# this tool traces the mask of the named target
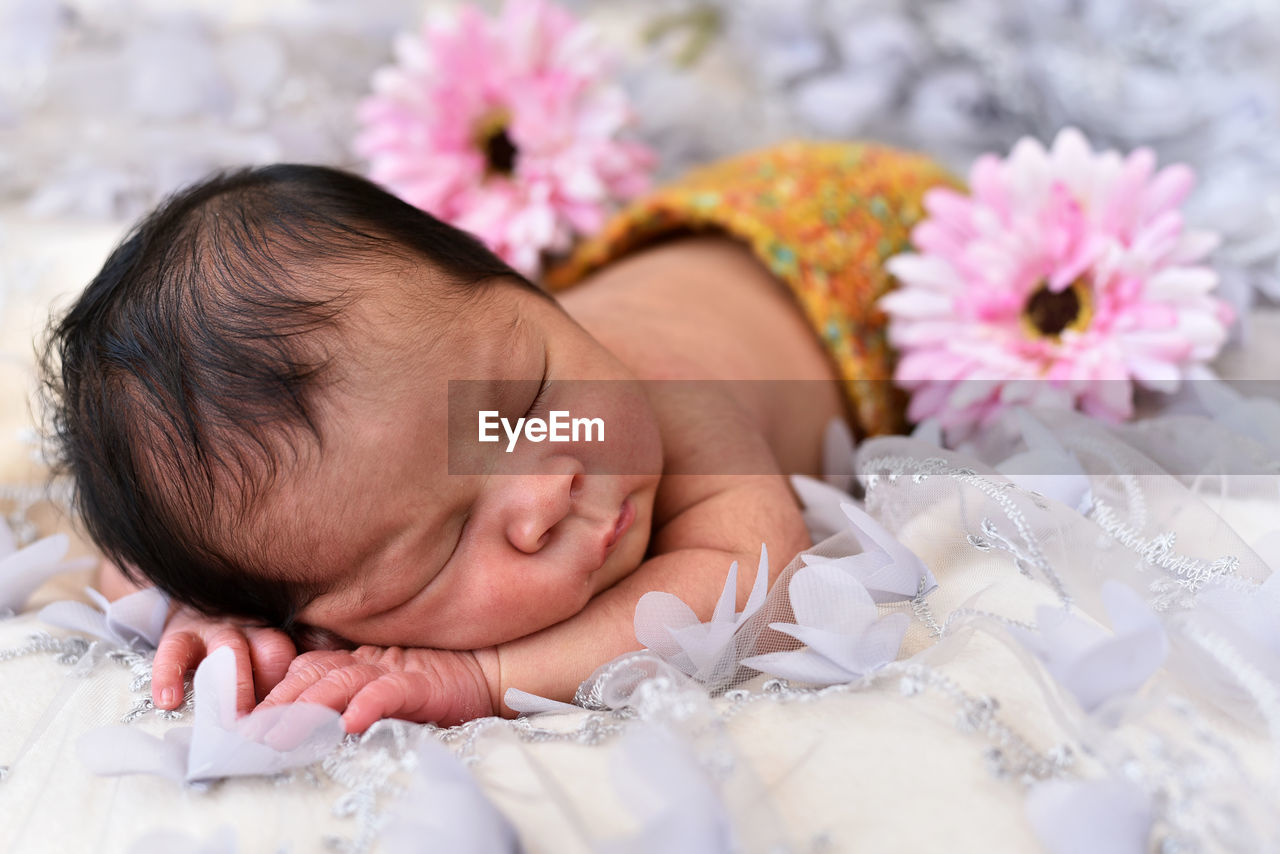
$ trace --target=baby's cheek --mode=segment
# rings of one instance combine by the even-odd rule
[[[657,419],[647,401],[641,398],[635,406],[623,408],[609,424],[613,429],[607,439],[611,440],[609,465],[603,469],[612,473],[633,476],[657,476],[662,470],[662,445]]]
[[[544,579],[537,579],[538,573],[530,573],[522,577],[508,577],[472,591],[468,599],[465,618],[459,621],[471,647],[487,646],[519,638],[555,624],[579,612],[590,598],[591,590],[575,591],[555,588]]]
[[[521,590],[513,604],[512,623],[520,623],[524,635],[554,625],[582,611],[590,600],[594,592],[589,584],[584,581],[573,585],[549,584]]]

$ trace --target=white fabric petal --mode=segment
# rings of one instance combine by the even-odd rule
[[[504,695],[503,701],[510,708],[520,714],[581,712],[582,708],[572,704],[555,700],[514,688],[508,688]]]
[[[168,616],[169,606],[168,598],[156,588],[146,588],[109,603],[103,599],[107,627],[114,636],[122,639],[127,644],[138,641],[151,648],[156,648],[163,633],[163,628]]]
[[[238,854],[239,850],[235,829],[229,825],[223,825],[206,838],[202,838],[173,829],[169,829],[149,833],[135,841],[129,849],[128,854],[170,854],[170,852],[182,852],[182,854]]]
[[[1020,642],[1038,656],[1058,682],[1072,693],[1086,712],[1093,712],[1111,699],[1137,691],[1159,667],[1168,653],[1168,639],[1158,618],[1135,592],[1115,581],[1107,581],[1102,588],[1102,598],[1115,630],[1111,634],[1094,623],[1058,608],[1040,607],[1036,609],[1038,634],[1014,626],[1009,630]]]
[[[810,554],[800,555],[806,569],[797,572],[793,578],[790,593],[792,605],[799,619],[807,624],[829,626],[838,625],[841,615],[854,608],[874,613],[875,602],[902,601],[906,597],[892,591],[872,590],[868,580],[892,584],[900,574],[885,552],[875,551],[833,558]]]
[[[823,441],[823,481],[838,491],[848,492],[853,484],[856,447],[855,438],[845,419],[837,417],[830,420],[824,430]],[[843,526],[843,522],[831,531],[833,532]]]
[[[911,617],[905,613],[899,612],[882,617],[869,627],[860,639],[856,661],[863,672],[869,672],[897,659],[903,640],[911,621]]]
[[[911,434],[912,438],[939,448],[944,447],[941,425],[936,418],[927,418],[917,424]]]
[[[736,609],[738,561],[733,561],[731,565],[723,588],[711,618],[713,623],[731,622]]]
[[[97,638],[111,640],[104,614],[87,603],[75,600],[61,600],[49,604],[40,610],[39,617],[43,622],[81,634],[87,634]]]
[[[186,761],[189,749],[190,728],[180,727],[169,730],[161,739],[130,726],[113,726],[90,730],[77,741],[77,755],[92,773],[104,776],[116,776],[134,774],[152,774],[178,782],[184,781],[186,774]]]
[[[429,849],[464,854],[513,854],[521,849],[516,834],[511,824],[486,796],[471,773],[443,746],[431,739],[425,739],[416,752],[416,766],[409,786],[388,811],[379,839],[381,848],[389,854],[418,854],[429,839]]]
[[[1068,662],[1058,675],[1060,680],[1078,700],[1085,711],[1093,711],[1111,698],[1132,693],[1141,687],[1161,664],[1168,653],[1168,642],[1162,628],[1157,624],[1148,631],[1119,637],[1095,647],[1073,661]]]
[[[685,603],[673,594],[655,591],[644,594],[637,604],[634,620],[636,637],[641,644],[664,658],[670,658],[682,650],[671,636],[669,629],[698,624],[697,616]]]
[[[1062,446],[1044,424],[1020,407],[1015,413],[1027,450],[997,464],[996,469],[1020,488],[1039,493],[1073,508],[1082,514],[1087,514],[1093,503],[1090,481],[1076,457]]]
[[[741,663],[746,666],[770,675],[796,682],[818,685],[842,684],[858,678],[858,674],[851,673],[823,656],[805,649],[772,653],[746,658]]]
[[[804,475],[791,475],[790,482],[802,504],[804,519],[814,541],[818,542],[847,527],[847,518],[841,509],[841,505],[851,500],[849,493],[823,482]]]
[[[752,616],[763,605],[768,593],[769,559],[766,545],[762,543],[760,557],[758,563],[757,575],[747,601],[742,612],[735,620],[740,624]]]
[[[850,678],[862,675],[869,668],[863,667],[864,656],[860,655],[859,648],[863,633],[851,634],[844,634],[808,626],[780,623],[771,623],[771,628],[792,637],[806,645],[808,654],[820,656],[847,673],[851,674]]]
[[[733,826],[725,804],[708,774],[685,748],[654,727],[641,725],[631,728],[623,739],[620,751],[611,757],[610,772],[622,802],[642,806],[639,829],[622,837],[602,840],[592,847],[603,854],[648,854],[654,852],[677,854],[726,854],[741,850],[734,837]]]
[[[1229,587],[1210,587],[1201,591],[1197,599],[1199,605],[1218,614],[1275,655],[1280,656],[1280,569],[1272,566],[1272,573],[1266,582],[1251,590],[1240,590]],[[1273,533],[1269,538],[1280,541],[1280,534]]]
[[[728,664],[727,658],[731,652],[729,646],[737,627],[732,621],[713,621],[708,623],[676,628],[668,627],[668,632],[679,647],[682,654],[672,657],[673,663],[688,662],[692,669],[685,672],[705,680],[709,679],[722,663]]]
[[[187,780],[198,780],[229,776],[272,774],[318,761],[345,736],[339,713],[331,709],[307,702],[258,709],[237,721],[235,709],[235,656],[230,648],[222,646],[201,662],[194,677],[195,708],[191,750],[188,761]]]
[[[916,555],[889,533],[873,518],[855,504],[847,503],[840,508],[849,519],[850,528],[865,550],[879,549],[888,554],[896,569],[896,579],[891,587],[884,579],[879,579],[881,591],[894,593],[911,598],[919,592],[927,593],[936,587],[937,583],[931,572]]]
[[[1106,641],[1109,635],[1102,627],[1090,621],[1085,620],[1060,607],[1038,606],[1035,610],[1040,637],[1053,658],[1061,660],[1070,660],[1081,656],[1098,645]]]
[[[235,655],[229,647],[219,648],[201,662],[194,679],[195,705],[192,727],[174,727],[161,740],[131,727],[106,727],[86,733],[78,744],[80,757],[96,773],[106,775],[149,773],[189,782],[232,776],[273,774],[317,761],[335,747],[345,735],[338,712],[316,704],[302,703],[258,709],[237,721],[235,713]]]
[[[779,623],[770,624],[772,628],[806,644],[809,653],[820,656],[855,678],[866,674],[896,659],[902,640],[911,619],[905,614],[892,614],[878,621],[873,620],[856,633],[840,633],[813,627]]]
[[[50,624],[93,636],[116,646],[131,648],[155,648],[159,641],[168,615],[168,598],[154,588],[147,588],[122,597],[111,603],[97,590],[86,588],[84,593],[98,605],[98,609],[79,601],[61,601],[52,603],[40,611],[40,619]]]
[[[1051,780],[1035,784],[1026,798],[1027,815],[1039,839],[1050,854],[1144,854],[1148,851],[1152,816],[1151,804],[1146,795],[1128,782],[1107,779],[1098,781]]]
[[[69,546],[69,538],[64,534],[58,534],[42,539],[0,559],[0,610],[20,611],[34,592],[47,580],[58,574],[91,568],[96,562],[95,558],[85,557],[68,561],[63,560]]]
[[[8,524],[2,519],[0,519],[0,560],[2,560],[17,550],[17,542]]]

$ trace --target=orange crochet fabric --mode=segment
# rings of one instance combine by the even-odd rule
[[[853,424],[864,435],[899,431],[904,425],[902,394],[891,385],[892,357],[885,334],[886,317],[874,304],[892,285],[883,262],[907,248],[910,229],[923,215],[922,194],[933,185],[960,186],[958,180],[936,163],[920,155],[874,144],[793,142],[720,161],[694,171],[628,206],[545,279],[553,290],[569,286],[596,269],[648,243],[676,232],[711,229],[723,231],[745,242],[794,295],[837,366]]]

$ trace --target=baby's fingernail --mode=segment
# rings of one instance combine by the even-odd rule
[[[160,706],[164,708],[170,708],[176,704],[176,691],[172,688],[167,688],[162,690],[160,698]]]

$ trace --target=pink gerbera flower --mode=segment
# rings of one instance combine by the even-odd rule
[[[370,176],[409,202],[476,235],[523,274],[536,275],[543,251],[561,252],[569,248],[574,235],[597,231],[612,205],[646,190],[653,158],[647,147],[618,138],[632,117],[622,89],[605,81],[607,62],[591,31],[561,8],[543,0],[508,0],[496,21],[472,6],[462,6],[453,16],[428,20],[418,37],[402,37],[396,44],[397,65],[380,70],[374,79],[374,93],[360,105],[361,129],[355,150],[370,161]]]
[[[1153,152],[1140,148],[1124,158],[1112,151],[1094,153],[1078,130],[1065,129],[1048,152],[1032,138],[1019,141],[1006,161],[987,154],[971,168],[969,196],[947,189],[930,190],[924,201],[928,215],[911,233],[916,252],[894,256],[888,267],[902,285],[880,302],[890,317],[889,334],[900,355],[894,379],[912,392],[909,417],[916,421],[935,416],[952,440],[961,440],[1011,404],[1070,406],[1115,422],[1132,416],[1133,383],[1160,390],[1173,391],[1190,368],[1217,355],[1233,317],[1227,305],[1210,294],[1218,281],[1215,272],[1197,263],[1217,245],[1216,234],[1185,229],[1178,207],[1194,184],[1188,167],[1173,165],[1154,174]]]

